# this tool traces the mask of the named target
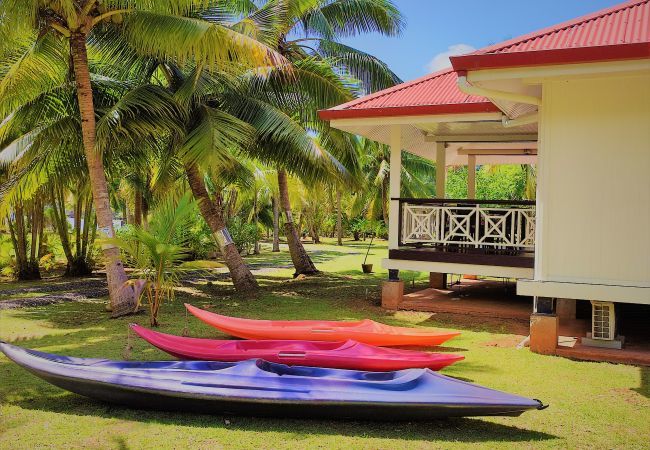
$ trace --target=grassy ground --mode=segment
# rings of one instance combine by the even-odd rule
[[[289,420],[170,413],[128,409],[96,402],[55,388],[20,369],[5,358],[0,358],[0,448],[347,448],[451,448],[471,446],[501,447],[646,448],[650,438],[650,370],[631,366],[580,362],[538,355],[498,344],[510,341],[507,330],[484,323],[420,313],[387,313],[379,308],[379,280],[386,274],[362,275],[359,268],[366,248],[351,243],[342,248],[332,245],[307,245],[320,269],[327,272],[319,277],[291,281],[288,254],[265,254],[248,259],[257,267],[274,266],[274,270],[261,270],[258,277],[264,289],[258,299],[237,297],[227,283],[194,281],[183,288],[175,302],[164,306],[161,317],[163,332],[180,333],[186,326],[192,336],[223,337],[216,331],[184,315],[183,300],[228,315],[277,319],[354,319],[367,317],[393,325],[458,327],[463,335],[447,344],[443,350],[463,353],[467,360],[446,369],[443,373],[498,389],[544,400],[551,405],[547,410],[529,412],[518,418],[457,419],[420,423]],[[133,321],[146,325],[148,320],[144,315],[114,320],[107,319],[102,301],[89,301],[0,311],[0,338],[39,350],[89,357],[122,358],[128,341],[127,323]],[[139,340],[131,339],[133,348],[126,356],[135,359],[169,359],[166,355]],[[368,260],[378,269],[387,247],[383,244],[374,247]],[[4,290],[26,286],[17,283],[0,285],[0,300]],[[423,281],[415,279],[416,289]]]

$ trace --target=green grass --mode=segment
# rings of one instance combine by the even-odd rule
[[[97,402],[60,390],[23,371],[2,356],[0,366],[0,448],[355,448],[454,448],[472,446],[491,448],[513,447],[602,448],[643,448],[650,439],[650,370],[631,366],[581,362],[534,354],[528,351],[485,345],[490,342],[507,337],[501,329],[494,329],[478,320],[475,324],[459,326],[463,335],[447,344],[445,350],[465,354],[466,360],[445,370],[446,374],[509,392],[542,399],[551,405],[547,410],[529,412],[518,418],[453,419],[422,423],[376,422],[287,420],[134,410]],[[369,260],[378,272],[368,276],[359,272],[365,249],[362,243],[351,243],[343,248],[328,244],[307,246],[321,270],[327,271],[323,276],[291,281],[289,268],[261,274],[262,294],[256,299],[238,297],[227,284],[196,284],[192,292],[182,291],[175,302],[163,306],[160,331],[179,334],[187,326],[192,336],[223,337],[220,333],[192,318],[187,318],[181,303],[185,301],[229,315],[277,319],[355,319],[367,317],[390,324],[410,326],[454,326],[453,320],[423,313],[387,313],[379,307],[379,279],[386,275],[379,263],[386,253],[385,242],[373,247]],[[132,321],[147,325],[146,315],[113,320],[107,318],[102,302],[92,303],[66,303],[36,308],[0,311],[0,337],[34,349],[79,356],[121,359],[128,340],[127,324]],[[131,359],[168,359],[167,355],[132,337]],[[289,261],[288,255],[265,253],[248,259],[252,262],[279,265]]]

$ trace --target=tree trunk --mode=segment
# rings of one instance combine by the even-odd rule
[[[386,225],[389,219],[388,216],[388,205],[389,201],[388,196],[388,192],[389,188],[387,179],[385,179],[382,184],[381,196],[382,208],[382,217]]]
[[[280,203],[285,215],[285,233],[295,271],[294,276],[302,274],[306,275],[319,273],[300,241],[300,237],[293,221],[289,197],[286,170],[278,169],[278,179]]]
[[[142,193],[140,189],[136,189],[134,197],[134,225],[141,227],[143,222],[142,220],[143,214],[143,197]]]
[[[320,240],[319,235],[314,225],[311,225],[310,228],[310,234],[312,238],[313,243],[316,244],[320,244]]]
[[[74,33],[70,38],[70,46],[76,86],[77,97],[79,106],[84,149],[98,224],[103,234],[110,238],[114,237],[113,220],[108,193],[108,189],[101,154],[95,147],[96,134],[95,123],[95,115],[86,46],[86,36],[82,33]],[[102,249],[106,265],[107,279],[112,316],[116,317],[128,314],[134,311],[137,305],[133,290],[125,285],[128,279],[120,258],[120,251],[115,245],[104,243]]]
[[[74,259],[68,233],[68,227],[65,212],[65,206],[64,202],[63,189],[58,186],[51,185],[51,195],[52,213],[54,225],[58,233],[63,251],[67,261],[68,270]]]
[[[186,165],[185,168],[191,190],[195,198],[198,202],[199,210],[215,236],[218,243],[225,262],[229,269],[235,289],[239,292],[252,292],[257,290],[258,286],[257,282],[238,251],[229,234],[222,214],[211,200],[206,188],[202,177],[196,165]]]
[[[16,257],[17,269],[17,278],[20,280],[32,280],[41,278],[38,261],[34,261],[33,257],[28,258],[27,249],[27,232],[24,211],[24,206],[21,202],[14,206],[14,224],[9,217],[8,223]],[[32,231],[36,228],[33,222],[33,214],[28,217],[27,222],[32,224]],[[29,208],[33,213],[34,207]],[[34,244],[32,237],[32,249]]]
[[[276,198],[272,198],[273,218],[273,243],[272,252],[280,252],[279,239],[279,212],[280,214],[278,202]]]
[[[255,235],[255,239],[253,253],[256,255],[260,254],[260,248],[259,237],[258,230],[259,232],[258,223],[258,205],[257,207],[258,199],[258,193],[256,189],[253,208],[254,217]]]
[[[336,191],[337,216],[336,230],[337,240],[337,245],[342,246],[343,244],[343,234],[342,221],[341,198],[341,190],[339,186],[337,186]]]

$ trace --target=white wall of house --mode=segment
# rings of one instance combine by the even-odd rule
[[[543,97],[540,111],[536,254],[535,281],[519,281],[520,294],[641,303],[650,303],[650,70],[636,73],[603,75],[592,77],[555,78],[543,80]]]

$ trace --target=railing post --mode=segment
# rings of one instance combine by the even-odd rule
[[[474,241],[474,247],[477,248],[479,247],[480,231],[480,218],[481,212],[480,205],[476,203],[475,208],[475,220]]]

